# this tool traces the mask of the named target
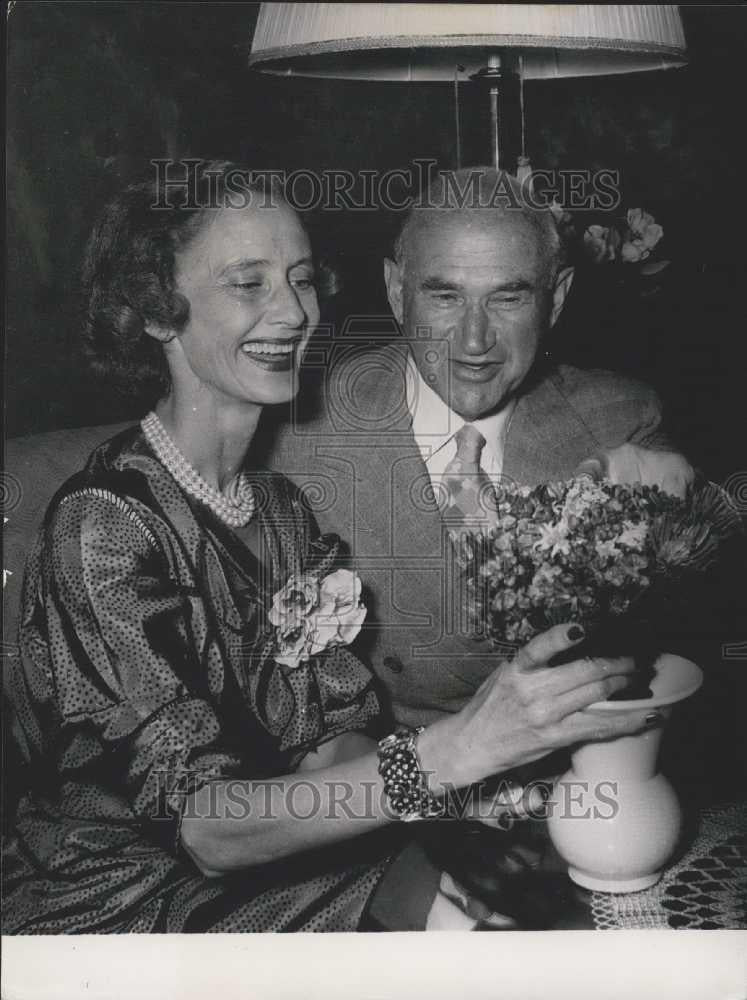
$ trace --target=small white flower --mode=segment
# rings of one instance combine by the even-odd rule
[[[663,235],[663,228],[655,222],[653,216],[639,208],[628,210],[627,219],[629,234],[621,249],[621,256],[624,262],[633,263],[647,259]]]
[[[291,578],[282,589],[275,594],[269,614],[271,624],[285,631],[290,627],[294,627],[319,603],[319,585],[317,579],[310,575],[300,575]]]
[[[621,241],[620,235],[616,227],[605,227],[598,225],[592,225],[584,232],[583,241],[585,251],[595,263],[611,262],[616,260]]]
[[[644,546],[648,532],[648,526],[646,522],[642,522],[635,524],[630,521],[626,521],[622,524],[624,529],[619,536],[617,540],[617,544],[626,546],[637,551],[642,550]]]
[[[572,515],[578,517],[585,513],[588,509],[596,504],[604,504],[609,498],[602,485],[588,477],[584,476],[573,481],[567,492],[564,508],[565,517]]]
[[[277,663],[291,667],[295,667],[309,659],[312,654],[311,649],[311,640],[309,622],[305,619],[295,627],[284,631],[278,629],[277,636],[277,650],[274,657]]]
[[[348,570],[340,569],[321,580],[319,609],[312,616],[314,626],[312,652],[317,653],[330,646],[341,644],[349,645],[359,632],[366,615],[366,609],[361,600],[362,584],[357,574]]]
[[[602,558],[615,558],[620,554],[615,542],[611,540],[595,541],[595,549],[598,555]]]
[[[566,521],[562,520],[554,524],[543,524],[539,526],[539,530],[540,536],[534,544],[534,547],[542,551],[550,550],[550,555],[554,556],[559,553],[566,555],[570,553],[570,543],[568,539],[568,526]]]

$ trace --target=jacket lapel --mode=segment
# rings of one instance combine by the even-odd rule
[[[356,470],[354,526],[358,553],[399,558],[426,557],[436,552],[441,528],[441,519],[433,496],[427,471],[413,434],[411,415],[407,406],[405,374],[408,356],[407,345],[394,344],[376,353],[376,362],[370,364],[371,377],[358,379],[356,390],[356,410],[365,414],[370,432],[352,436],[348,441],[337,439],[335,451],[342,456],[347,452],[353,459]],[[342,386],[333,386],[332,391],[341,398]],[[346,384],[351,381],[350,371],[343,368]],[[339,406],[339,401],[333,397],[332,404]]]
[[[507,434],[504,454],[503,475],[507,481],[532,486],[570,476],[578,462],[598,449],[598,443],[576,411],[567,400],[561,389],[559,378],[551,373],[518,400]]]

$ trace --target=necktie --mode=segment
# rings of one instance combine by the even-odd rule
[[[495,519],[493,499],[494,493],[489,477],[480,467],[480,458],[486,442],[479,430],[470,424],[464,424],[455,435],[456,453],[445,469],[442,478],[443,516],[450,530],[458,532],[463,529],[476,531],[487,528]]]
[[[469,555],[472,547],[467,538],[466,545],[464,536],[486,533],[495,521],[494,491],[489,478],[480,466],[480,458],[486,442],[484,437],[472,424],[465,424],[455,435],[457,449],[454,458],[446,465],[441,482],[442,514],[452,544],[455,561],[448,560],[446,570],[451,618],[454,626],[463,635],[481,635],[484,627],[481,609],[485,600],[485,583],[481,580],[478,566]]]

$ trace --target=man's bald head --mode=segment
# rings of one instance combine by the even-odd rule
[[[494,220],[496,229],[507,226],[514,230],[523,229],[528,238],[535,241],[537,250],[542,259],[544,276],[548,286],[552,285],[565,260],[564,248],[552,213],[548,208],[539,208],[528,199],[526,189],[514,176],[491,167],[473,167],[451,172],[441,172],[425,192],[408,209],[394,244],[394,258],[400,267],[406,270],[408,256],[421,235],[426,238],[428,230],[456,216],[480,228]]]

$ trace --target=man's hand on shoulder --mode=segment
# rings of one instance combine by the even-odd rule
[[[588,474],[596,479],[607,478],[614,483],[627,484],[640,483],[644,485],[658,485],[663,491],[679,497],[684,497],[688,486],[693,482],[694,469],[683,455],[675,451],[651,449],[627,443],[614,448],[601,450],[581,463],[576,470],[576,475]]]

